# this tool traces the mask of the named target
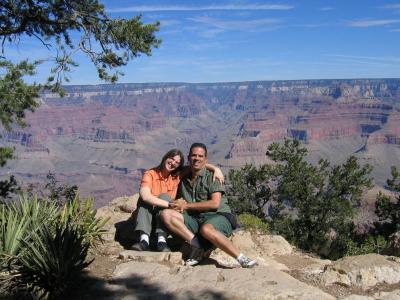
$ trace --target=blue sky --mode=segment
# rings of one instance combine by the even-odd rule
[[[152,57],[143,56],[132,61],[122,70],[125,74],[119,82],[213,82],[337,78],[400,78],[400,1],[365,0],[297,1],[207,1],[178,1],[152,0],[140,1],[120,0],[104,1],[107,12],[112,16],[128,18],[142,13],[144,22],[161,21],[161,30],[157,35],[163,41],[159,49],[154,49]],[[97,78],[95,70],[83,56],[79,56],[75,58],[80,65],[71,75],[71,84],[94,84],[101,83]],[[33,40],[22,41],[11,53],[14,58],[49,56],[49,52]],[[43,74],[38,74],[37,80],[44,78]],[[44,74],[45,65],[39,71]]]

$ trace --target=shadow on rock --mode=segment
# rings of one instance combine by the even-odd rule
[[[114,240],[116,241],[122,246],[126,249],[129,249],[132,244],[136,242],[138,239],[138,235],[135,233],[133,220],[130,218],[127,220],[121,221],[114,224],[116,230]]]
[[[151,283],[144,277],[136,275],[132,275],[127,278],[124,278],[112,280],[104,280],[84,274],[79,282],[79,286],[75,286],[71,287],[69,293],[63,297],[58,299],[64,300],[71,299],[108,299],[128,299],[149,300],[153,299],[168,300],[188,299],[192,300],[199,299],[220,300],[229,299],[222,294],[223,293],[209,290],[191,291],[187,291],[177,294],[163,290],[163,288],[157,284]]]
[[[179,298],[183,298],[189,300],[205,299],[216,300],[224,300],[229,298],[225,296],[222,293],[214,291],[208,290],[203,290],[205,291],[195,292],[187,292],[181,297]]]

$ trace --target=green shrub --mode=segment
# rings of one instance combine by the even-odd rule
[[[32,198],[22,198],[18,201],[0,205],[0,293],[25,290],[44,297],[51,298],[57,297],[63,293],[69,285],[89,263],[85,259],[90,248],[95,246],[101,240],[101,236],[104,232],[103,227],[107,220],[100,220],[95,217],[95,210],[93,210],[93,199],[89,198],[81,201],[77,194],[74,199],[60,207],[57,202],[41,200],[36,197]]]
[[[108,219],[103,220],[96,218],[96,211],[93,209],[94,199],[95,198],[89,197],[82,201],[81,202],[78,192],[72,201],[68,202],[64,205],[60,214],[60,222],[66,225],[67,223],[71,222],[77,226],[77,230],[91,247],[96,247],[97,243],[102,242],[102,235],[107,232],[103,228],[106,223],[107,223]]]
[[[375,225],[379,234],[384,236],[388,239],[390,235],[400,230],[400,170],[393,166],[391,172],[392,178],[387,180],[387,184],[394,194],[393,198],[380,193],[378,194],[376,203],[375,204],[375,212],[379,219],[379,222],[376,222]]]
[[[42,298],[46,298],[55,299],[64,293],[71,284],[79,278],[80,272],[92,262],[85,262],[90,245],[81,234],[81,229],[70,221],[64,224],[60,223],[56,223],[54,228],[50,228],[46,226],[41,227],[29,243],[22,241],[26,255],[22,255],[19,261],[20,280],[27,283],[28,289],[31,293]]]
[[[238,220],[241,226],[243,226],[246,230],[255,231],[259,231],[263,233],[268,233],[269,229],[269,228],[268,224],[262,221],[262,219],[261,219],[256,216],[249,214],[245,214],[238,215]]]
[[[331,245],[340,245],[335,251],[347,249],[342,244],[334,241],[352,236],[354,232],[353,218],[360,203],[363,192],[372,186],[372,180],[368,177],[373,168],[369,164],[361,165],[355,156],[350,156],[342,165],[332,166],[328,160],[322,159],[316,164],[309,163],[306,158],[308,152],[298,140],[285,139],[284,143],[274,143],[269,146],[266,155],[275,163],[268,165],[263,165],[256,167],[248,164],[239,170],[231,171],[229,178],[231,187],[228,191],[233,208],[239,213],[249,213],[268,221],[270,229],[280,234],[300,248],[309,251],[313,251],[325,256],[329,256]],[[342,252],[342,256],[346,253]]]
[[[355,241],[350,239],[347,241],[346,248],[345,256],[362,255],[370,253],[375,253],[380,254],[387,246],[387,242],[384,237],[380,236],[368,236],[367,238],[362,241],[363,242],[358,243]]]
[[[57,206],[53,203],[42,201],[35,197],[32,199],[28,199],[21,197],[16,201],[11,201],[1,205],[0,208],[0,271],[8,267],[20,254],[22,241],[30,241],[32,234],[36,232],[43,224],[50,223],[54,221],[57,215]]]
[[[261,218],[265,218],[265,206],[271,199],[273,192],[271,188],[272,174],[271,175],[272,170],[271,166],[265,165],[257,167],[251,164],[247,164],[239,170],[230,170],[229,177],[228,200],[233,209],[238,214],[247,213]]]

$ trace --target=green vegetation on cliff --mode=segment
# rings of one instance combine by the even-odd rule
[[[380,221],[377,224],[377,232],[387,238],[388,238],[393,234],[400,231],[400,172],[396,167],[392,167],[391,173],[393,178],[387,180],[387,184],[389,188],[395,193],[395,197],[390,197],[381,193],[378,195],[377,200],[375,204],[376,209],[376,213]]]
[[[11,201],[0,205],[0,294],[7,294],[25,296],[29,294],[35,298],[41,297],[54,299],[63,294],[79,277],[83,269],[91,263],[87,259],[88,251],[99,242],[104,231],[102,228],[107,220],[96,219],[93,207],[93,199],[89,198],[82,201],[76,195],[73,200],[61,206],[54,201],[48,201],[44,199],[21,197],[19,201]]]
[[[269,146],[266,155],[275,163],[258,167],[251,165],[247,165],[238,170],[232,170],[229,175],[231,185],[230,190],[230,202],[238,213],[250,213],[262,218],[276,232],[283,235],[290,241],[301,248],[310,251],[314,251],[327,257],[336,258],[347,254],[350,244],[355,238],[356,233],[354,227],[353,218],[359,206],[363,191],[371,188],[371,180],[368,176],[372,168],[368,165],[361,166],[355,157],[350,156],[344,164],[336,166],[331,166],[328,160],[320,160],[315,166],[305,160],[307,153],[306,148],[302,147],[299,141],[286,139],[283,144],[274,143]]]

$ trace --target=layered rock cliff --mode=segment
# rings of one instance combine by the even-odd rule
[[[22,178],[40,181],[49,170],[80,184],[85,191],[94,193],[107,201],[119,194],[133,193],[137,188],[137,181],[143,169],[157,165],[163,153],[171,148],[178,147],[186,151],[192,142],[202,141],[210,147],[210,160],[227,167],[239,166],[246,162],[264,162],[267,144],[288,137],[298,138],[310,147],[312,155],[340,162],[348,155],[354,154],[376,166],[377,183],[382,184],[389,175],[390,165],[400,165],[400,79],[362,79],[356,80],[312,80],[195,84],[179,83],[125,84],[66,87],[67,95],[63,98],[51,93],[44,93],[40,100],[41,106],[26,118],[28,124],[27,128],[15,128],[10,132],[2,132],[1,144],[16,146],[19,160],[10,163],[7,169],[1,171],[2,175],[16,173]],[[121,176],[126,179],[106,180],[107,176]],[[117,182],[133,182],[120,186]]]

